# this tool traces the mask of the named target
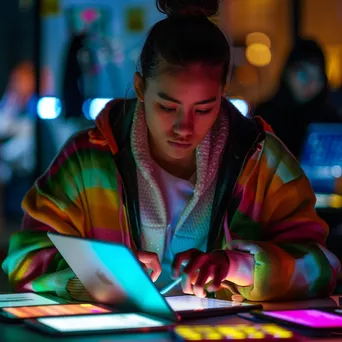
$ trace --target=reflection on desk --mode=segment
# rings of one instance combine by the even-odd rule
[[[339,306],[339,296],[332,296],[332,297],[316,299],[311,299],[302,301],[282,302],[269,302],[259,303],[263,305],[263,309],[266,310],[279,310],[300,309],[317,308],[330,307],[334,307]]]
[[[138,342],[141,341],[168,342],[175,341],[169,332],[158,333],[130,334],[113,334],[81,336],[63,337],[63,341],[69,342],[87,342],[120,341]],[[3,322],[0,322],[1,342],[26,341],[43,342],[56,341],[56,339],[40,333],[38,333],[26,327],[22,324],[7,324]],[[302,301],[288,302],[261,303],[266,310],[300,309],[305,308],[335,307],[338,306],[339,296],[334,296],[329,298],[315,299]],[[235,315],[229,315],[231,316],[216,317],[205,319],[199,319],[186,322],[187,325],[203,324],[204,325],[237,324],[245,324],[249,322]],[[342,336],[340,339],[326,338],[315,338],[305,339],[305,341],[325,342],[332,341],[342,341]]]

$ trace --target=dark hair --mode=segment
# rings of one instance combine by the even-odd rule
[[[305,61],[314,63],[318,65],[321,69],[325,75],[326,69],[326,62],[324,53],[321,46],[316,41],[311,39],[297,38],[291,51],[287,59],[285,68],[287,68]]]
[[[213,66],[217,66],[222,65],[222,83],[226,84],[230,68],[230,46],[223,32],[212,22],[207,17],[215,15],[218,11],[219,4],[217,0],[157,0],[157,7],[159,11],[167,15],[167,18],[160,21],[153,26],[148,35],[140,56],[140,67],[143,79],[151,79],[155,77],[161,66],[166,65],[167,68],[187,67],[192,64],[199,64]]]
[[[291,50],[284,65],[280,80],[281,87],[287,88],[288,86],[287,77],[288,71],[292,68],[300,66],[304,62],[309,62],[314,64],[318,66],[321,70],[324,77],[324,88],[321,93],[325,93],[321,96],[325,97],[327,92],[328,84],[328,80],[326,70],[326,62],[324,53],[320,45],[314,40],[307,38],[302,38],[298,37],[295,41]]]

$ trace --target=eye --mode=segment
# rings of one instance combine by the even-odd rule
[[[203,115],[208,114],[213,110],[211,107],[210,109],[202,110],[197,109],[196,112],[198,114]]]
[[[162,110],[168,113],[173,112],[177,111],[176,110],[176,108],[168,107],[164,106],[160,104],[159,107],[160,105],[161,110]]]

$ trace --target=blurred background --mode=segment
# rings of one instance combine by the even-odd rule
[[[48,166],[57,152],[74,132],[93,125],[94,118],[111,98],[133,96],[132,85],[133,75],[137,68],[137,59],[149,28],[164,16],[156,10],[155,0],[12,0],[0,2],[0,260],[5,255],[10,234],[20,228],[22,198],[34,181]],[[213,19],[223,30],[231,42],[234,63],[231,73],[231,82],[226,95],[244,116],[260,115],[265,118],[299,161],[312,182],[317,196],[317,211],[331,226],[330,248],[340,253],[342,231],[342,131],[341,127],[342,109],[342,0],[222,0],[219,14]]]

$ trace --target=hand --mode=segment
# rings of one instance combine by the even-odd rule
[[[137,251],[135,254],[138,259],[142,265],[145,271],[148,272],[148,269],[151,269],[152,271],[150,276],[153,282],[157,280],[160,275],[162,271],[161,265],[159,261],[158,255],[156,253],[144,251]]]
[[[227,256],[224,251],[217,251],[210,253],[205,253],[195,249],[191,249],[176,255],[173,264],[173,276],[176,278],[180,276],[180,269],[183,262],[188,261],[186,266],[183,271],[186,276],[182,283],[184,293],[189,294],[194,294],[199,297],[206,298],[205,285],[212,280],[212,284],[208,288],[208,292],[216,292],[221,285],[221,282],[225,280],[227,276],[229,268],[229,261]]]

